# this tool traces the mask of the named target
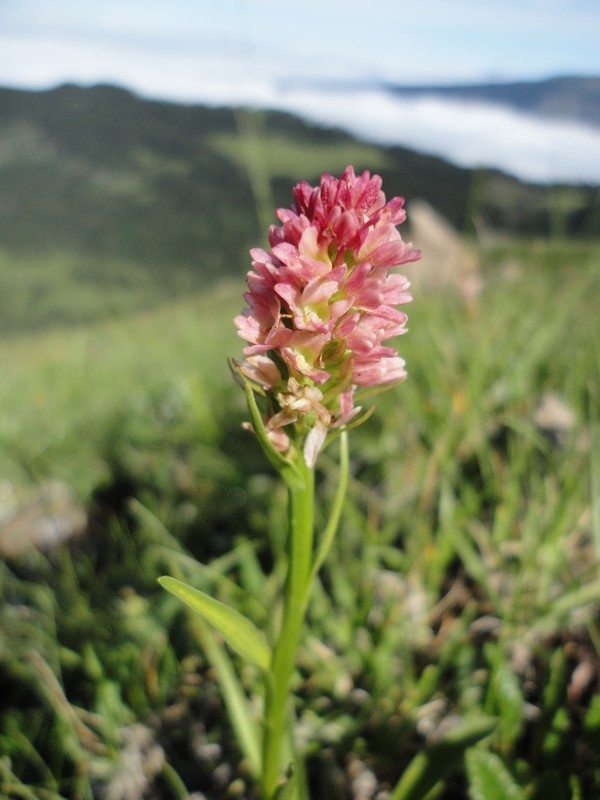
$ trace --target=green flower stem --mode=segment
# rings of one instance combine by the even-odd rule
[[[281,629],[273,654],[266,694],[262,789],[264,800],[273,800],[281,776],[283,743],[289,730],[291,711],[289,707],[290,685],[294,670],[296,653],[302,630],[308,600],[311,578],[314,525],[314,469],[307,467],[301,457],[298,466],[299,480],[288,481],[290,501],[289,560],[284,596],[284,603]]]
[[[342,430],[340,437],[340,458],[338,486],[329,519],[320,541],[318,549],[315,555],[311,571],[310,582],[316,577],[332,545],[340,518],[348,486],[349,472],[349,458],[348,437],[347,430]]]

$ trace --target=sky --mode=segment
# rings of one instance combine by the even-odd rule
[[[408,3],[397,0],[304,0],[301,4],[279,0],[110,0],[75,3],[71,0],[0,0],[0,85],[30,89],[46,89],[68,81],[88,85],[101,82],[121,85],[149,98],[215,104],[244,104],[292,111],[321,124],[339,124],[356,134],[387,144],[403,144],[442,155],[467,166],[487,162],[534,180],[587,180],[591,162],[598,164],[593,178],[600,183],[600,132],[562,123],[546,125],[506,110],[467,107],[459,103],[394,100],[372,86],[377,81],[416,85],[540,79],[560,75],[600,76],[600,0],[503,0],[502,4],[475,0],[424,0]],[[321,91],[315,82],[324,79],[352,83],[352,91]]]

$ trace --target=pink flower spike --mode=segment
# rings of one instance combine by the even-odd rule
[[[331,427],[344,425],[359,412],[352,398],[357,387],[369,387],[395,382],[406,378],[405,364],[393,347],[383,343],[406,332],[406,316],[395,307],[410,302],[409,284],[405,276],[388,273],[391,267],[419,259],[419,252],[403,241],[396,227],[405,220],[404,199],[398,196],[386,202],[380,177],[365,171],[358,176],[350,165],[339,178],[324,172],[317,187],[302,181],[293,190],[294,206],[276,211],[280,225],[272,226],[269,232],[270,251],[256,248],[251,251],[253,269],[247,275],[246,309],[234,319],[240,337],[246,341],[243,373],[266,393],[268,412],[265,427],[275,446],[292,459],[302,452],[308,465],[313,466]]]

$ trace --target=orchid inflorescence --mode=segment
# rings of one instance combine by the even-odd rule
[[[307,747],[295,733],[294,703],[294,672],[312,590],[341,525],[350,477],[348,430],[363,421],[369,412],[359,415],[361,396],[405,380],[405,363],[388,341],[406,330],[406,315],[395,307],[411,302],[407,278],[389,269],[418,259],[421,253],[403,241],[396,227],[406,219],[403,197],[386,202],[381,179],[366,172],[359,176],[349,166],[338,179],[324,173],[316,188],[303,181],[293,189],[294,206],[276,211],[280,224],[269,229],[270,250],[252,249],[253,269],[247,275],[246,309],[234,320],[239,334],[246,342],[244,363],[232,362],[236,378],[244,385],[251,422],[245,425],[254,431],[264,452],[288,488],[287,524],[273,553],[273,613],[264,631],[257,628],[253,620],[210,594],[170,576],[159,578],[162,586],[193,609],[218,635],[213,639],[208,628],[201,637],[219,681],[243,757],[265,800],[310,800],[309,776],[304,763]],[[418,752],[390,796],[415,800],[440,782],[450,761],[493,731],[497,721],[487,718],[464,726],[433,761]],[[316,459],[323,446],[339,435],[335,491],[326,507],[318,508]],[[263,678],[256,702],[249,698],[219,640],[256,669]]]
[[[242,376],[268,398],[268,412],[264,422],[266,434],[276,450],[289,457],[301,441],[306,464],[312,467],[330,429],[347,425],[361,410],[355,403],[355,389],[394,383],[406,378],[405,363],[394,348],[382,343],[405,332],[407,316],[394,307],[412,301],[406,276],[389,272],[389,268],[419,259],[421,253],[403,241],[396,227],[406,219],[403,197],[395,197],[386,203],[381,178],[366,171],[358,177],[349,166],[339,179],[324,173],[317,188],[302,180],[293,190],[294,207],[276,211],[281,226],[272,225],[269,234],[270,252],[258,248],[251,250],[253,269],[247,276],[248,292],[243,296],[249,306],[234,320],[240,336],[248,342],[243,365],[237,365]]]

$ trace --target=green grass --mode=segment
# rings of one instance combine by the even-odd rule
[[[206,275],[188,268],[151,269],[130,259],[86,255],[73,251],[53,250],[42,255],[17,255],[0,250],[0,334],[13,336],[32,331],[60,326],[84,326],[110,319],[124,320],[132,314],[162,306],[169,302],[201,293],[207,284]]]
[[[229,374],[226,354],[236,352],[241,344],[232,325],[221,324],[240,311],[242,303],[238,287],[225,284],[206,295],[196,294],[189,299],[168,304],[154,311],[133,315],[115,312],[110,320],[88,325],[44,329],[43,333],[13,336],[0,343],[4,378],[0,392],[3,411],[0,428],[0,441],[5,451],[13,454],[5,462],[5,475],[26,474],[37,480],[55,475],[69,480],[84,491],[96,485],[104,470],[99,456],[108,432],[122,420],[138,417],[143,421],[148,414],[153,418],[177,413],[178,404],[189,403],[199,425],[213,426],[207,398],[228,390]],[[95,306],[110,302],[112,293],[96,291]],[[71,302],[79,302],[82,296],[75,285]],[[60,275],[56,283],[64,286]]]
[[[596,311],[600,262],[594,245],[506,241],[484,249],[484,290],[472,306],[450,291],[417,296],[408,310],[410,332],[397,343],[408,364],[409,381],[377,398],[377,412],[351,436],[352,483],[339,536],[311,599],[310,626],[300,651],[296,686],[299,735],[305,740],[313,798],[350,796],[351,775],[368,770],[381,791],[393,788],[416,751],[426,751],[457,724],[490,715],[498,720],[495,732],[461,761],[431,797],[569,800],[600,794],[600,707],[597,694],[600,677],[600,508],[599,475],[600,345]],[[243,394],[230,377],[225,358],[242,353],[231,319],[241,306],[241,281],[134,314],[115,313],[110,320],[7,337],[1,342],[0,439],[3,503],[26,502],[42,481],[59,478],[72,486],[90,514],[87,533],[67,545],[0,562],[0,683],[0,796],[54,798],[121,796],[135,753],[143,760],[148,798],[184,797],[189,790],[209,797],[256,797],[232,737],[202,642],[206,635],[154,582],[165,571],[236,605],[260,626],[269,626],[282,570],[281,553],[286,514],[286,494],[241,423],[245,416]],[[535,425],[535,409],[546,392],[558,393],[571,410],[574,425],[559,442]],[[322,457],[319,478],[320,519],[336,489],[335,446]],[[258,685],[255,672],[235,661],[248,692]],[[150,758],[151,746],[162,748],[166,766]]]
[[[340,173],[350,164],[354,164],[357,171],[368,168],[373,171],[380,171],[388,167],[390,161],[383,149],[358,141],[326,142],[316,145],[312,142],[299,140],[291,143],[289,136],[274,132],[265,132],[258,121],[253,121],[251,132],[255,138],[257,147],[262,151],[266,169],[271,180],[281,177],[298,181],[311,175],[319,175],[324,172],[335,174]],[[225,133],[217,133],[211,137],[210,144],[216,151],[230,160],[240,169],[245,169],[247,161],[244,149],[248,139],[240,141],[240,135]]]

